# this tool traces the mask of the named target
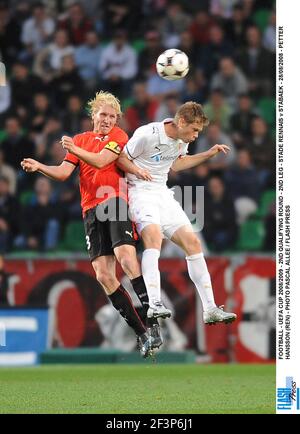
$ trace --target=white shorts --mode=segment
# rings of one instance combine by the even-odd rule
[[[136,223],[138,233],[140,234],[144,228],[150,224],[155,224],[160,225],[163,234],[166,238],[170,239],[179,228],[183,226],[191,226],[189,219],[178,202],[174,198],[174,192],[168,188],[155,190],[149,189],[141,189],[129,188],[129,208],[132,220]]]

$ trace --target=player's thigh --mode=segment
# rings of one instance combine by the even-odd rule
[[[162,228],[163,233],[166,238],[171,239],[174,234],[178,230],[183,227],[189,227],[192,232],[192,228],[188,217],[184,211],[179,203],[174,198],[172,192],[168,192],[171,193],[166,196],[162,205],[163,209],[161,214]]]
[[[191,225],[185,225],[178,228],[173,234],[170,239],[176,244],[184,250],[187,256],[190,256],[202,252],[202,248],[201,243],[196,233],[192,229]]]
[[[96,208],[87,211],[84,216],[84,226],[86,237],[87,248],[90,259],[92,261],[98,257],[103,256],[113,255],[113,251],[111,239],[109,230],[108,221],[102,221],[98,219],[97,215]]]
[[[145,227],[151,224],[160,225],[160,210],[158,197],[153,192],[145,191],[137,191],[129,193],[129,201],[130,215],[131,219],[136,223],[137,230],[140,235]]]
[[[109,219],[108,225],[109,233],[111,241],[112,248],[115,249],[120,246],[125,245],[131,246],[135,247],[138,237],[135,225],[129,216],[128,203],[124,200],[119,197],[118,202],[117,211],[114,217]]]
[[[161,249],[162,239],[163,238],[162,233],[161,226],[156,224],[148,223],[150,224],[145,224],[143,228],[141,233],[141,237],[143,242],[144,248],[147,249],[153,248],[159,250]]]

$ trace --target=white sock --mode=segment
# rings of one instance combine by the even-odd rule
[[[146,286],[149,299],[149,304],[152,308],[155,301],[161,301],[161,290],[160,273],[158,263],[160,254],[160,250],[151,248],[144,250],[142,257],[141,265],[142,269],[142,273]]]
[[[216,306],[210,277],[204,257],[203,253],[196,254],[186,257],[187,263],[188,272],[191,279],[195,285],[199,294],[203,306],[203,310],[206,311]]]

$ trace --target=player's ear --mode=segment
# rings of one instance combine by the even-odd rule
[[[187,124],[184,118],[183,117],[179,117],[177,122],[177,126],[180,128],[182,128],[186,126]]]

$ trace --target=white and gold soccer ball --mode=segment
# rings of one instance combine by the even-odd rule
[[[186,76],[189,70],[189,60],[187,55],[182,51],[178,49],[168,49],[161,54],[158,58],[156,62],[156,67],[158,75],[163,78],[167,80],[172,80],[170,81],[181,79]]]

